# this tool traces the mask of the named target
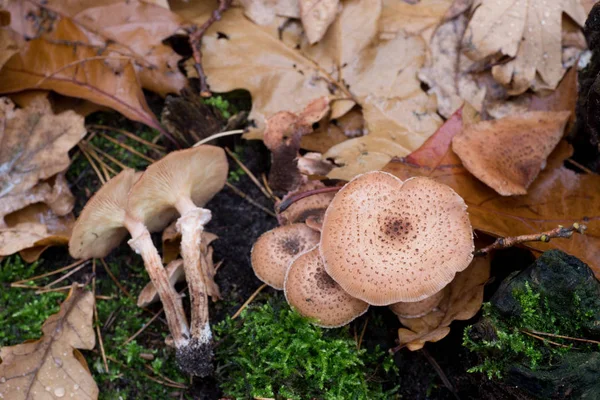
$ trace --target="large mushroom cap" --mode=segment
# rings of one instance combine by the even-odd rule
[[[125,210],[128,192],[138,177],[133,169],[125,169],[106,183],[100,189],[87,203],[80,215],[74,227],[69,243],[69,253],[75,258],[99,258],[107,256],[111,251],[121,243],[128,233],[124,226]]]
[[[136,220],[143,221],[150,231],[157,231],[162,229],[171,222],[176,214],[175,206],[177,202],[189,197],[197,207],[202,207],[217,193],[222,189],[226,181],[228,172],[228,165],[225,153],[221,148],[208,145],[204,145],[193,148],[172,152],[160,160],[149,166],[136,184],[131,189],[127,206],[127,213]]]
[[[448,285],[445,288],[432,296],[416,302],[400,302],[392,304],[388,307],[398,316],[404,318],[419,318],[429,313],[437,307],[445,296],[448,290]]]
[[[321,234],[320,249],[327,273],[351,295],[374,305],[388,305],[398,302],[415,302],[431,296],[439,291],[451,281],[457,272],[466,268],[471,261],[474,248],[472,231],[464,200],[449,187],[431,179],[422,177],[412,178],[404,182],[388,173],[378,171],[366,173],[355,178],[337,193],[325,215]]]
[[[290,262],[299,254],[317,245],[319,241],[319,233],[302,223],[299,223],[278,227],[262,234],[255,243],[252,249],[251,256],[252,267],[256,275],[260,280],[278,290],[283,289],[284,284],[285,274]]]
[[[470,125],[452,139],[452,148],[459,157],[467,170],[490,187],[500,194],[505,196],[526,194],[528,188],[546,164],[546,159],[561,139],[570,115],[569,111],[555,112],[532,111],[518,115],[513,115],[496,120],[484,121]]]
[[[316,325],[331,328],[342,326],[347,324],[368,310],[369,305],[365,302],[351,296],[346,292],[326,273],[318,248],[314,248],[303,253],[294,259],[287,270],[284,287],[285,295],[289,304],[304,316],[314,319]]]

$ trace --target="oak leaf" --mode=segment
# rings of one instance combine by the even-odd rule
[[[529,188],[527,195],[506,197],[500,195],[477,179],[467,171],[451,148],[451,139],[463,129],[463,121],[460,109],[420,148],[403,159],[390,162],[384,169],[403,180],[415,176],[427,176],[450,186],[465,200],[473,228],[491,235],[503,237],[539,233],[553,229],[560,225],[568,226],[576,222],[585,222],[588,227],[586,234],[569,240],[555,239],[548,243],[533,242],[526,245],[530,248],[540,251],[556,248],[578,257],[589,265],[596,274],[600,276],[600,186],[600,176],[589,174],[578,174],[563,165],[564,161],[571,156],[572,150],[563,140],[548,159],[546,167]]]
[[[477,0],[473,6],[474,11],[462,41],[462,46],[468,57],[476,61],[481,61],[491,57],[506,56],[510,57],[509,61],[492,67],[492,74],[496,80],[509,88],[509,95],[521,94],[531,87],[535,89],[555,89],[565,72],[563,65],[562,54],[561,25],[564,12],[582,27],[585,21],[586,14],[579,0],[550,0],[543,2],[535,0],[520,0],[513,2],[505,2],[493,0]]]
[[[407,35],[420,35],[427,41],[435,27],[444,19],[455,0],[422,0],[414,2],[391,0],[383,0],[383,8],[381,18],[379,22],[379,30],[382,35],[394,35],[400,31],[404,31]]]
[[[299,0],[301,19],[304,30],[309,43],[313,44],[321,40],[328,28],[335,19],[339,8],[339,0]]]
[[[98,398],[99,390],[79,349],[92,349],[95,345],[95,337],[92,324],[94,297],[92,293],[78,286],[74,286],[57,314],[51,315],[42,326],[43,335],[39,340],[0,348],[0,398],[15,400],[32,400],[54,398],[74,398],[84,400],[93,400]]]
[[[259,25],[269,25],[273,23],[277,16],[293,18],[300,18],[300,5],[299,0],[238,0],[238,1],[244,9],[244,12],[247,17],[255,23]]]

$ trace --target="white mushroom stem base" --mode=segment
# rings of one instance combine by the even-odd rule
[[[202,208],[194,208],[185,212],[178,220],[176,226],[182,236],[181,243],[181,252],[183,257],[185,274],[189,289],[191,300],[191,334],[194,341],[200,343],[205,343],[206,331],[210,332],[208,306],[207,279],[206,272],[202,269],[201,240],[204,225],[210,221],[211,215],[210,211]]]
[[[163,305],[169,328],[176,348],[183,348],[189,345],[190,334],[181,298],[170,282],[166,271],[162,264],[161,258],[152,241],[148,231],[145,230],[127,242],[133,250],[142,256],[147,271]]]

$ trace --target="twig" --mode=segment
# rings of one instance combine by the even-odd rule
[[[45,285],[44,289],[50,289],[51,287],[67,278],[76,272],[77,272],[83,268],[88,264],[86,263],[82,263],[82,264],[68,272],[68,273],[64,275],[52,282],[46,285]]]
[[[180,389],[187,389],[187,386],[180,383],[174,381],[162,375],[155,371],[149,366],[145,365],[146,369],[148,369],[154,374],[158,376],[164,380],[158,379],[147,374],[143,372],[137,371],[139,373],[148,379],[149,379],[162,385]],[[127,369],[133,369],[124,363],[110,356],[107,356],[107,359],[116,364]],[[92,350],[93,352],[97,352],[96,350]]]
[[[359,350],[361,349],[361,345],[364,337],[369,320],[369,316],[367,315],[365,322],[357,343],[357,349]]]
[[[199,141],[192,146],[192,147],[196,147],[218,138],[228,136],[240,134],[244,133],[244,130],[239,129],[241,130],[234,130],[217,133],[207,137]]]
[[[267,284],[262,284],[246,301],[238,310],[232,317],[232,319],[234,319],[238,317],[241,313],[254,299],[265,287],[266,289]]]
[[[123,345],[127,344],[133,340],[138,336],[149,326],[163,313],[164,309],[162,308],[157,312],[156,312],[154,316],[145,324],[137,331],[125,341],[124,340]]]
[[[456,390],[442,369],[437,362],[429,353],[424,347],[420,351],[425,357],[436,371],[439,376],[446,387],[454,396],[457,400],[461,400]]]
[[[520,330],[521,332],[526,334],[527,335],[543,341],[557,346],[560,347],[567,348],[571,348],[576,349],[578,348],[574,347],[549,340],[545,338],[529,332],[525,330]]]
[[[118,166],[122,169],[125,169],[130,168],[124,164],[117,159],[92,144],[88,142],[87,141],[86,146],[87,147],[91,149],[92,149],[97,153],[101,155]]]
[[[569,158],[564,161],[568,162],[576,167],[580,169],[586,173],[592,175],[597,175],[599,174],[593,171],[581,164],[577,162],[570,158]]]
[[[98,162],[104,173],[107,180],[107,181],[110,180],[110,176],[108,172],[110,172],[115,175],[119,174],[118,173],[118,172],[104,162],[102,159],[96,152],[89,144],[84,144],[83,146],[85,147],[88,152],[88,154]]]
[[[105,372],[109,374],[109,369],[105,352],[104,348],[103,339],[101,334],[100,325],[97,308],[96,302],[95,301],[93,309],[94,313],[94,317],[96,324],[96,330],[100,349],[105,368]],[[92,285],[92,293],[96,296],[96,261],[94,258],[92,263],[93,267],[92,274],[93,272]]]
[[[239,159],[231,150],[226,147],[225,150],[227,153],[249,177],[253,182],[269,200],[273,200],[273,199],[267,191],[260,183],[256,177]]]
[[[276,218],[276,214],[274,212],[263,206],[248,196],[243,192],[239,189],[228,182],[224,184],[233,191],[239,196],[251,204],[260,209],[266,213]]]
[[[275,195],[268,182],[267,177],[265,173],[262,173],[261,176],[262,181],[265,188],[269,194],[271,198],[272,198],[277,202],[281,201],[281,199]]]
[[[104,137],[104,138],[128,151],[133,154],[151,163],[152,163],[156,160],[147,156],[131,147],[125,144],[120,142],[112,137],[102,132],[99,134]]]
[[[202,38],[211,25],[215,22],[220,20],[223,12],[229,8],[233,0],[220,0],[218,8],[213,11],[209,19],[201,26],[194,25],[189,28],[189,42],[193,52],[194,64],[200,83],[200,96],[207,97],[212,96],[208,86],[206,76],[202,66],[202,54],[201,50]]]
[[[131,139],[139,142],[145,145],[153,148],[157,150],[162,152],[167,151],[165,147],[146,140],[126,130],[105,125],[91,124],[86,126],[89,128],[95,129],[108,130],[113,131],[124,135]]]
[[[41,288],[34,293],[36,294],[43,294],[53,292],[57,292],[69,290],[72,288],[72,285],[66,285],[68,286],[64,286],[56,288]]]
[[[86,150],[81,144],[78,144],[79,149],[86,158],[90,164],[97,175],[102,185],[104,185],[106,182],[103,175],[102,174],[99,170]]]
[[[552,337],[570,340],[596,344],[600,345],[600,341],[593,340],[589,339],[579,338],[550,333],[537,331],[533,330],[527,330],[527,332],[539,335]]]
[[[99,258],[105,270],[111,279],[120,290],[131,300],[135,303],[136,302],[134,297],[123,287],[114,275],[103,258]]]
[[[548,242],[554,238],[571,238],[574,232],[583,234],[587,228],[587,226],[576,222],[570,227],[566,228],[560,225],[555,229],[541,233],[502,238],[497,239],[494,243],[481,249],[475,251],[474,256],[483,256],[496,249],[502,249],[507,248],[526,242]]]
[[[40,275],[25,279],[17,281],[11,283],[11,287],[14,285],[22,284],[23,283],[32,281],[50,276],[54,275],[59,273],[77,266],[89,260],[79,260],[75,262],[66,266],[50,272]]]

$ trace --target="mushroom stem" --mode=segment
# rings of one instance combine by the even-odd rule
[[[151,239],[149,231],[142,224],[136,224],[135,228],[130,230],[132,237],[128,242],[132,249],[142,257],[147,271],[163,305],[169,328],[176,348],[179,349],[188,345],[189,341],[189,330],[181,298],[170,282],[166,271],[162,264],[160,256]]]

